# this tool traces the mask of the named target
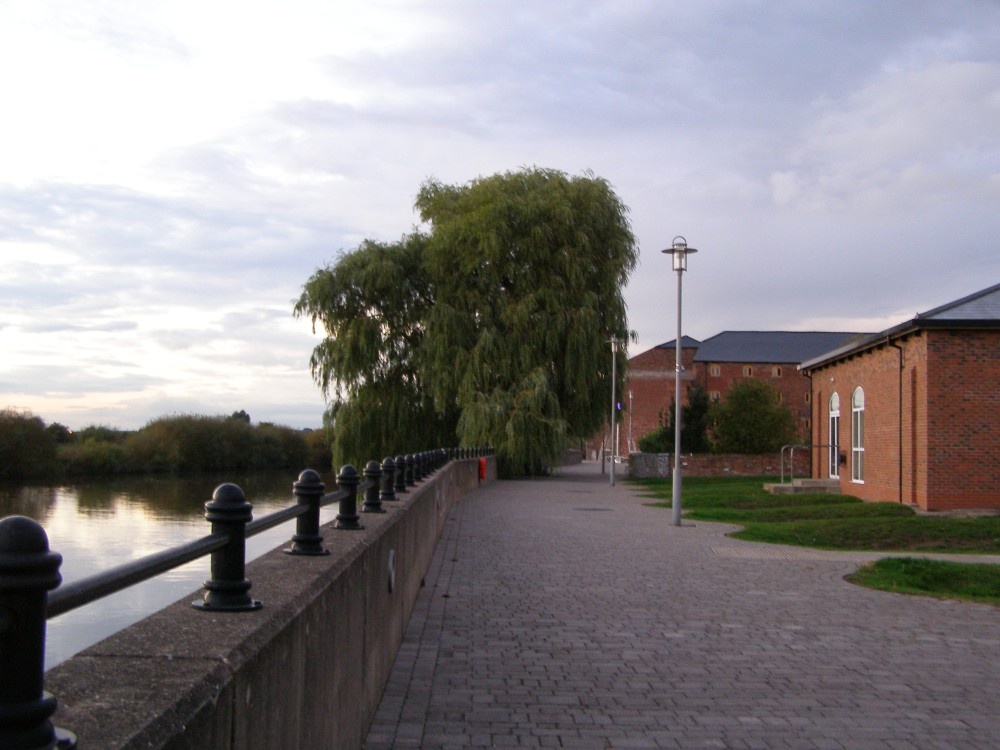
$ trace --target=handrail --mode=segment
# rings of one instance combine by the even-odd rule
[[[46,618],[51,619],[125,589],[223,548],[229,540],[229,534],[219,533],[206,536],[181,545],[140,558],[61,586],[47,597]],[[279,510],[246,524],[246,537],[249,538],[307,513],[310,509],[308,505],[293,505]],[[339,501],[347,495],[345,490],[323,495],[320,502],[320,508]],[[358,492],[368,489],[373,482],[369,481],[358,486]]]
[[[787,444],[782,446],[779,460],[780,466],[780,483],[784,484],[785,451],[790,449],[790,461],[789,465],[790,473],[789,481],[794,483],[794,452],[796,448],[809,449],[813,446],[802,444]]]
[[[229,534],[220,533],[206,536],[197,540],[132,561],[59,587],[47,597],[46,618],[50,619],[173,569],[222,548],[229,540]]]
[[[205,506],[205,518],[213,524],[211,533],[197,540],[140,558],[60,587],[62,556],[49,550],[47,534],[38,522],[22,516],[0,518],[0,747],[57,748],[67,750],[77,747],[74,734],[52,726],[50,718],[56,709],[56,700],[44,690],[45,619],[55,617],[209,554],[211,555],[211,578],[204,583],[204,600],[191,603],[198,609],[208,611],[251,611],[263,606],[248,595],[252,583],[245,578],[246,539],[295,518],[298,522],[289,548],[283,550],[290,555],[328,555],[319,532],[319,507],[340,503],[334,527],[341,530],[361,530],[357,505],[358,492],[364,493],[363,513],[382,513],[381,501],[391,501],[452,459],[466,459],[493,455],[488,448],[443,448],[367,462],[362,482],[355,466],[345,465],[336,477],[340,490],[326,494],[318,472],[304,469],[292,487],[297,503],[252,521],[252,506],[238,485],[221,483]]]

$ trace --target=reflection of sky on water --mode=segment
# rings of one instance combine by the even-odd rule
[[[76,486],[7,488],[0,490],[0,516],[17,514],[34,518],[45,527],[51,549],[64,557],[60,570],[64,582],[73,581],[211,533],[209,524],[204,518],[204,504],[221,481],[215,478],[175,479],[160,477],[87,482]],[[47,632],[46,669],[57,664],[81,650],[181,598],[199,599],[202,582],[210,575],[208,556],[48,621]],[[254,507],[254,519],[296,502],[290,490],[295,476],[257,475],[233,479],[243,488]],[[288,542],[295,528],[294,520],[247,540],[247,561]],[[336,506],[328,506],[321,511],[321,523],[335,518]],[[325,477],[328,492],[337,489],[333,477]]]

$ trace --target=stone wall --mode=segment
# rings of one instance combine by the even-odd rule
[[[443,525],[451,508],[481,484],[496,479],[495,461],[489,457],[486,480],[479,480],[479,458],[453,461],[389,504],[385,514],[360,514],[365,530],[351,531],[322,527],[327,556],[291,557],[278,548],[246,565],[252,596],[263,603],[261,610],[235,613],[198,611],[191,607],[195,593],[99,643],[47,672],[45,687],[60,703],[52,723],[77,734],[80,748],[267,750],[275,748],[360,748],[376,710]]]

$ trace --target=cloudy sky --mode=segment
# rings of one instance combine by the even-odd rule
[[[430,176],[451,183],[531,165],[605,177],[628,206],[642,260],[626,291],[635,353],[674,338],[676,277],[661,250],[679,233],[698,249],[684,278],[684,333],[702,339],[724,330],[879,330],[1000,281],[1000,4],[991,0],[759,0],[281,0],[200,1],[0,0],[0,407],[23,408],[76,429],[94,423],[133,429],[162,414],[248,411],[254,420],[318,427],[325,404],[307,369],[316,336],[290,309],[311,273],[366,237],[393,241],[419,222],[412,206],[419,185]]]

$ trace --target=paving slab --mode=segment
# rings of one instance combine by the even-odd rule
[[[728,538],[732,525],[689,521],[673,527],[670,510],[651,508],[639,489],[620,478],[612,488],[597,464],[585,463],[540,480],[497,482],[469,495],[450,515],[366,743],[367,750],[394,748],[806,748],[902,750],[930,748],[994,749],[1000,745],[1000,609],[993,606],[877,592],[848,584],[843,577],[880,553],[833,552],[744,542]]]

